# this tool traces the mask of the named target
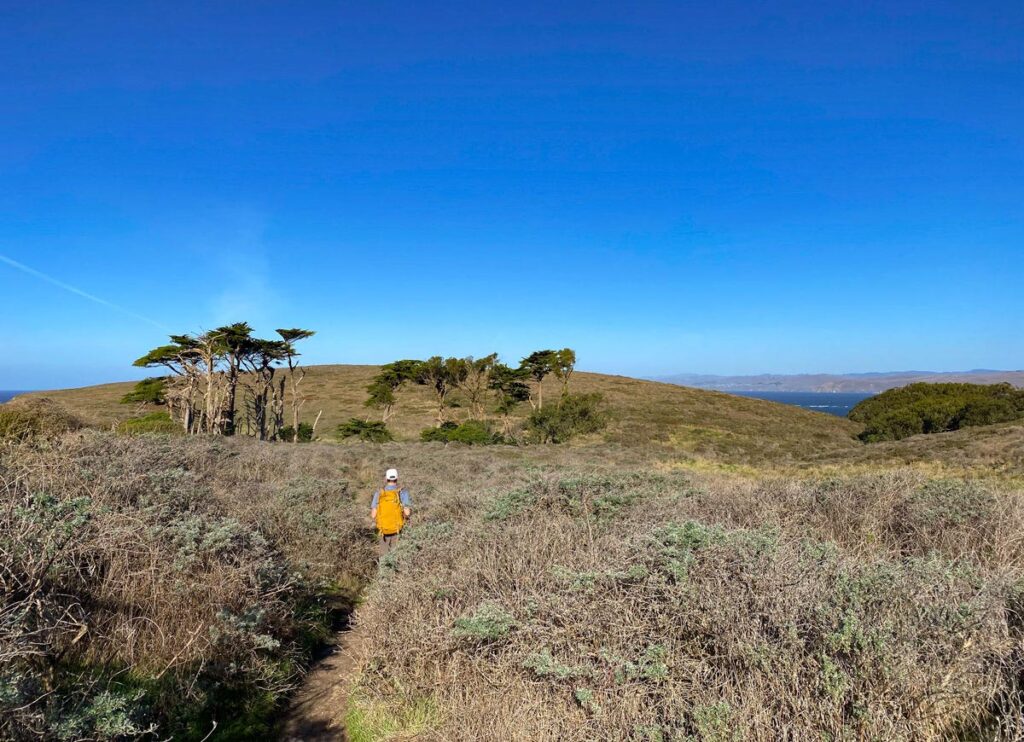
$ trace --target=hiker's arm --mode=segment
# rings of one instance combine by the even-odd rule
[[[371,519],[376,520],[377,510],[379,498],[379,492],[375,492],[372,497],[370,515]]]
[[[400,500],[403,507],[404,514],[406,518],[411,517],[411,499],[408,490],[403,488],[400,492]]]

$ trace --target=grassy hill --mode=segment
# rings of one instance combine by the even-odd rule
[[[737,472],[672,466],[682,457],[649,455],[648,446],[598,442],[577,446],[474,447],[433,444],[262,445],[251,439],[127,437],[85,430],[44,446],[0,446],[6,499],[0,499],[0,566],[28,590],[14,594],[11,630],[0,627],[0,646],[19,682],[0,701],[0,738],[43,739],[57,721],[80,739],[140,739],[151,722],[167,737],[200,742],[217,723],[218,740],[272,739],[274,723],[301,679],[316,641],[329,637],[338,602],[365,585],[353,622],[358,643],[347,671],[330,680],[352,691],[341,704],[328,692],[313,721],[336,734],[345,725],[354,739],[539,740],[636,739],[1015,739],[1024,726],[1018,716],[1020,584],[1024,584],[1024,494],[1011,483],[908,470],[881,460],[852,473],[743,466]],[[377,565],[367,522],[368,494],[386,466],[398,466],[414,494],[415,517],[397,552]],[[39,632],[35,602],[42,601],[45,632],[37,644],[19,643],[20,632]],[[629,433],[628,416],[613,436]]]
[[[1011,477],[1017,480],[1024,479],[1024,421],[976,427],[938,434],[922,434],[901,440],[863,445],[846,451],[825,453],[816,459],[815,464],[831,463],[840,465],[875,468],[896,465],[920,466],[957,471],[966,471],[983,476]]]
[[[573,378],[573,392],[601,392],[613,417],[609,428],[599,438],[625,447],[650,446],[660,450],[713,458],[736,458],[746,461],[784,461],[814,453],[838,452],[857,449],[855,438],[860,426],[839,418],[766,401],[618,376],[579,372]],[[329,439],[338,424],[354,417],[377,416],[377,412],[363,407],[366,386],[377,371],[375,366],[326,365],[310,367],[302,384],[309,400],[303,410],[303,419],[312,422],[318,411],[323,410],[317,435]],[[32,393],[54,399],[86,419],[107,427],[138,413],[136,406],[119,404],[120,399],[133,385],[127,382],[72,389]],[[421,430],[434,424],[434,409],[430,392],[424,387],[409,386],[401,390],[396,415],[387,423],[399,440],[416,440]],[[462,420],[469,413],[463,408],[455,408],[454,414]],[[557,392],[554,382],[546,387],[550,396]],[[530,411],[525,403],[518,412],[523,417]]]
[[[608,430],[570,445],[469,446],[414,442],[434,418],[427,389],[405,389],[392,427],[403,440],[385,444],[267,445],[248,438],[122,436],[99,430],[73,431],[42,442],[0,445],[0,571],[17,589],[0,624],[0,739],[77,739],[144,740],[150,724],[166,739],[271,740],[317,649],[339,625],[352,625],[344,661],[293,707],[301,728],[321,730],[322,738],[475,740],[1020,739],[1024,733],[1021,709],[1024,492],[1024,425],[1004,424],[866,446],[855,439],[859,426],[839,418],[749,398],[612,376],[579,373],[573,391],[603,393],[613,418]],[[374,367],[324,366],[309,369],[306,420],[323,408],[322,435],[349,417],[366,415],[361,401]],[[397,550],[378,563],[367,515],[369,495],[389,466],[397,466],[413,494],[414,517]],[[131,383],[41,393],[102,428],[139,411],[118,401]]]

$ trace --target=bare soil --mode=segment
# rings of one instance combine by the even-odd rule
[[[352,628],[338,632],[334,644],[327,648],[305,679],[303,685],[296,695],[282,725],[282,742],[314,742],[343,741],[348,739],[344,726],[344,718],[349,694],[357,667],[357,657],[365,639],[360,629]]]

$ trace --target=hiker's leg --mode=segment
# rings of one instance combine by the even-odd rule
[[[396,546],[399,536],[399,534],[382,535],[380,536],[379,547],[379,556],[383,556],[390,552]]]

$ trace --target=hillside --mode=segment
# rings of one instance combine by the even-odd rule
[[[628,448],[651,444],[660,449],[703,456],[778,461],[814,453],[837,452],[855,449],[858,425],[842,419],[789,406],[715,392],[616,376],[580,372],[573,376],[573,391],[603,393],[613,420],[602,439]],[[302,419],[312,422],[318,411],[323,410],[317,433],[322,438],[331,438],[337,425],[353,417],[376,417],[377,413],[364,407],[365,388],[378,368],[373,366],[327,365],[310,367],[302,386],[308,396]],[[55,399],[85,418],[105,427],[138,413],[138,407],[119,404],[120,397],[130,390],[133,383],[125,382],[73,389],[32,393]],[[416,440],[421,430],[434,424],[434,408],[427,388],[411,386],[401,390],[396,415],[387,423],[399,440]],[[545,386],[549,395],[557,394],[554,382]],[[530,411],[525,403],[517,413],[524,416]],[[456,416],[466,417],[465,409],[455,409]]]
[[[180,740],[318,739],[573,740],[606,739],[1020,739],[1024,724],[1019,714],[1019,586],[1024,583],[1023,425],[1006,424],[868,445],[856,441],[857,424],[831,416],[727,394],[595,374],[578,374],[573,391],[603,393],[614,418],[606,432],[569,445],[469,446],[411,442],[281,445],[246,438],[127,436],[75,428],[44,443],[0,446],[0,567],[28,590],[15,594],[12,629],[0,628],[0,653],[20,679],[14,691],[0,697],[0,739],[59,739],[49,729],[71,730],[77,739],[142,740],[148,728]],[[374,367],[326,366],[309,369],[307,419],[323,408],[322,433],[363,410],[363,389]],[[378,562],[368,515],[370,494],[390,466],[397,466],[412,494],[414,515],[397,549]],[[131,383],[43,393],[102,426],[140,410],[117,402]],[[430,399],[423,387],[404,390],[393,429],[408,440],[433,421]],[[36,646],[19,641],[45,619],[45,635]],[[340,648],[318,665],[325,641]]]
[[[846,466],[866,466],[870,468],[897,465],[917,465],[954,471],[968,471],[986,476],[1011,476],[1019,481],[1024,475],[1024,422],[1017,422],[968,428],[945,433],[916,435],[902,440],[870,444],[835,453],[829,452],[815,458],[814,464],[831,463]]]
[[[920,382],[992,384],[1005,382],[1024,387],[1024,371],[975,370],[962,372],[921,372],[917,371],[843,374],[767,374],[736,376],[728,376],[693,374],[677,374],[659,378],[658,381],[700,388],[727,391],[788,391],[811,392],[851,392],[878,393],[893,388]]]
[[[152,723],[165,739],[271,739],[292,692],[301,684],[315,645],[339,626],[352,625],[344,661],[314,669],[315,683],[297,697],[290,729],[320,730],[283,739],[350,739],[541,740],[636,739],[949,739],[965,728],[981,739],[1018,739],[1019,616],[1024,498],[1012,481],[962,478],[876,463],[849,473],[813,469],[798,475],[746,466],[733,473],[652,465],[643,448],[611,444],[578,446],[473,447],[430,444],[262,445],[251,439],[125,437],[87,430],[69,434],[47,446],[0,446],[8,507],[0,507],[0,535],[8,541],[6,571],[36,589],[16,594],[13,631],[0,631],[0,646],[24,681],[0,701],[0,738],[39,739],[58,721],[81,739],[134,740]],[[398,550],[376,565],[366,516],[371,489],[386,466],[398,466],[414,494],[415,517]],[[856,448],[857,454],[963,441],[950,434]],[[51,622],[39,647],[15,642],[38,615]],[[1020,429],[985,428],[991,439],[1020,446]],[[50,675],[56,673],[56,689],[32,706]],[[363,593],[351,621],[347,614],[355,592]]]

